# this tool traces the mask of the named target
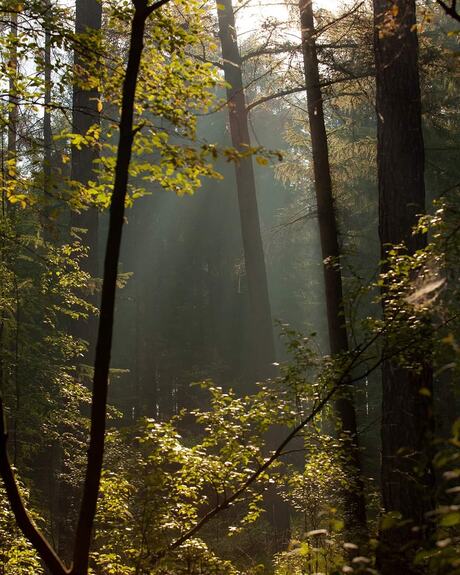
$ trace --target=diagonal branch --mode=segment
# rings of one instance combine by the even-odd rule
[[[341,387],[345,384],[350,385],[366,377],[381,365],[385,358],[382,356],[369,368],[365,372],[359,376],[350,380],[349,376],[352,370],[356,367],[358,360],[375,342],[382,335],[383,331],[378,331],[368,342],[357,349],[353,357],[344,369],[336,382],[312,410],[307,417],[302,420],[297,426],[293,428],[268,459],[266,459],[262,465],[243,482],[241,486],[212,509],[206,514],[189,530],[175,540],[166,548],[156,554],[151,562],[154,565],[169,553],[177,548],[194,536],[208,523],[217,515],[224,510],[229,508],[239,497],[245,493],[250,486],[257,482],[261,476],[284,452],[284,448],[318,415]]]
[[[452,0],[450,5],[448,4],[443,0],[436,0],[437,3],[441,6],[445,13],[451,17],[458,22],[460,22],[460,14],[457,10],[456,5],[456,0]]]
[[[36,550],[44,563],[54,575],[69,575],[68,571],[54,550],[44,536],[39,531],[26,509],[7,453],[7,435],[3,402],[0,397],[0,473],[3,480],[6,491],[7,497],[19,528]]]

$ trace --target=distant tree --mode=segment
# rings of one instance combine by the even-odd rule
[[[75,33],[82,38],[88,35],[89,41],[85,44],[77,44],[74,51],[74,75],[72,101],[72,133],[85,137],[91,131],[100,127],[100,93],[95,65],[101,59],[97,57],[98,44],[97,40],[100,33],[102,20],[102,3],[97,0],[76,0]],[[76,185],[76,192],[81,198],[81,206],[78,212],[72,212],[71,223],[78,236],[82,237],[82,243],[88,247],[88,256],[85,268],[92,276],[91,284],[88,288],[91,300],[97,305],[97,297],[95,293],[94,279],[98,277],[98,209],[88,201],[85,192],[89,182],[96,179],[95,162],[99,156],[98,141],[88,143],[73,145],[71,155],[71,179]],[[86,322],[79,322],[77,328],[78,336],[88,342],[87,363],[91,364],[94,357],[95,347],[96,319],[91,315]],[[88,53],[83,53],[90,40],[93,50]]]
[[[260,224],[252,155],[247,155],[235,163],[235,170],[241,225],[250,310],[250,359],[254,378],[263,378],[274,374],[275,350],[273,336],[273,329],[265,260]],[[234,12],[231,0],[225,0],[217,3],[219,30],[225,79],[227,83],[227,98],[231,140],[235,149],[243,153],[247,153],[251,145],[242,70],[242,61],[238,44]]]
[[[242,71],[242,61],[239,49],[232,0],[225,0],[217,3],[218,21],[225,79],[227,83],[227,104],[232,144],[236,150],[245,154],[242,158],[235,163],[235,170],[244,254],[245,270],[249,294],[250,350],[251,375],[253,379],[260,379],[274,375],[275,352],[271,311],[264,252],[261,233],[253,161],[252,155],[247,155],[251,144],[249,132],[248,115]],[[288,505],[274,493],[270,493],[267,497],[268,518],[274,531],[273,542],[276,548],[282,548],[287,544],[290,528]]]

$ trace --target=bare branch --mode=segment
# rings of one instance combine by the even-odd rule
[[[8,455],[7,450],[7,433],[2,399],[0,397],[0,473],[3,480],[6,491],[7,497],[19,528],[36,550],[44,563],[54,575],[67,575],[70,573],[60,559],[45,537],[40,532],[32,520],[26,509],[24,502],[20,493]]]
[[[450,5],[445,2],[442,0],[436,0],[437,4],[441,6],[445,13],[451,17],[458,22],[460,22],[460,13],[457,11],[456,6],[456,0],[452,0]]]
[[[248,104],[247,109],[248,112],[257,106],[277,98],[297,93],[302,92],[306,90],[306,86],[299,86],[273,93],[262,97]],[[372,71],[368,70],[358,75],[350,75],[346,77],[343,77],[326,81],[320,83],[320,87],[325,87],[333,85],[339,83],[363,78],[368,77],[372,74]]]

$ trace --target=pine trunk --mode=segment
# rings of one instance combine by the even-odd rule
[[[312,0],[300,0],[299,4],[301,23],[301,32],[310,130],[317,206],[323,267],[330,349],[331,354],[339,354],[348,352],[348,341],[343,302],[343,294],[337,221],[335,215],[327,136],[325,125],[316,46]],[[346,464],[351,488],[344,491],[345,525],[347,532],[362,535],[366,533],[366,509],[358,442],[356,417],[352,391],[345,386],[335,402],[335,410],[340,426]]]
[[[85,61],[77,47],[74,54],[74,68],[76,76],[73,91],[73,133],[86,135],[91,126],[100,122],[100,115],[98,109],[99,93],[96,88],[86,89],[78,83],[85,77]],[[83,267],[93,278],[98,278],[98,212],[96,208],[90,207],[78,214],[73,213],[71,224],[73,228],[86,230],[81,240],[89,249],[88,257]],[[71,180],[85,187],[89,181],[95,179],[94,168],[94,163],[98,156],[97,148],[85,145],[78,149],[75,145],[72,149],[71,168]],[[76,0],[75,30],[77,34],[97,31],[101,29],[102,15],[102,8],[100,0]],[[89,343],[86,361],[89,365],[93,362],[96,330],[96,318],[90,318],[85,322],[81,319],[77,335]],[[89,297],[93,304],[97,304],[97,298],[94,293],[94,286],[89,289]]]
[[[274,375],[275,348],[267,278],[260,226],[253,161],[250,155],[235,162],[235,170],[247,282],[249,295],[251,338],[250,336],[252,372],[255,379],[263,379]],[[239,51],[232,0],[219,0],[217,6],[219,30],[225,79],[227,83],[227,98],[231,140],[234,148],[244,153],[250,145],[248,119],[242,73],[242,59]],[[265,499],[265,510],[272,529],[271,544],[276,552],[283,549],[288,542],[290,533],[289,507],[271,488]],[[279,431],[273,431],[267,439],[270,446],[276,446],[279,435]]]
[[[424,209],[425,199],[424,170],[424,146],[421,121],[421,101],[418,66],[418,42],[416,28],[416,12],[414,0],[374,0],[376,81],[377,93],[376,103],[378,130],[377,152],[379,199],[379,228],[382,262],[387,258],[389,245],[404,242],[410,255],[424,246],[421,238],[412,234],[412,229]],[[407,523],[402,526],[382,530],[380,535],[381,543],[379,558],[382,575],[406,575],[420,572],[413,564],[413,554],[423,535],[424,514],[430,509],[432,482],[429,452],[429,436],[432,418],[431,400],[420,393],[421,388],[431,388],[432,376],[430,366],[426,365],[421,373],[412,372],[388,359],[382,369],[382,466],[381,475],[384,512],[398,512]]]
[[[275,359],[275,353],[271,312],[263,246],[260,227],[253,162],[249,155],[235,163],[235,169],[245,264],[250,304],[251,342],[251,351],[255,378],[263,378],[273,375],[273,363]],[[250,140],[240,54],[237,39],[233,9],[231,0],[225,0],[218,3],[219,35],[221,43],[225,78],[228,85],[227,90],[228,109],[231,139],[233,147],[239,151],[245,152],[250,144]]]

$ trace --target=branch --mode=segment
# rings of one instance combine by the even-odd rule
[[[284,90],[279,91],[262,97],[248,104],[246,110],[248,112],[257,106],[277,98],[293,94],[300,92],[304,92],[306,88],[305,86],[297,86],[292,88]]]
[[[306,90],[306,86],[298,86],[288,89],[279,91],[262,97],[248,104],[247,108],[247,112],[259,105],[277,98],[304,91]],[[320,88],[331,86],[338,83],[355,80],[366,77],[370,76],[372,72],[366,71],[360,74],[354,75],[351,74],[347,77],[343,77],[326,81],[320,83]]]
[[[54,575],[68,575],[69,572],[47,540],[36,527],[26,509],[7,453],[7,436],[5,418],[2,399],[0,397],[0,473],[3,480],[8,500],[16,520],[18,527],[36,550],[44,563]]]
[[[451,5],[448,4],[442,0],[436,0],[437,4],[441,6],[445,13],[451,17],[458,22],[460,22],[460,13],[457,11],[456,6],[456,0],[452,0]]]
[[[346,382],[348,386],[366,377],[381,365],[383,361],[387,358],[382,355],[374,365],[358,377],[350,380],[349,375],[355,366],[357,361],[375,342],[382,335],[383,331],[379,331],[364,345],[360,348],[358,348],[355,354],[336,382],[321,400],[317,404],[312,410],[309,415],[305,418],[295,427],[291,431],[279,445],[269,458],[252,474],[243,483],[239,488],[217,505],[200,519],[193,527],[175,540],[166,548],[155,555],[152,561],[152,565],[154,565],[169,553],[179,547],[185,542],[195,535],[220,512],[230,507],[251,485],[255,483],[264,472],[284,453],[284,449],[322,410],[337,391]]]
[[[164,5],[170,1],[168,0],[157,0],[159,1],[153,3],[151,6],[147,7],[146,12],[146,17],[150,16],[153,12],[157,10]]]
[[[281,54],[286,52],[290,52],[290,53],[299,51],[301,48],[301,44],[295,44],[287,43],[282,45],[271,48],[264,46],[256,50],[247,53],[241,56],[241,61],[244,62],[248,60],[259,56],[268,55],[272,55]]]
[[[324,33],[327,29],[335,25],[339,22],[354,14],[357,11],[362,7],[365,1],[361,1],[356,4],[347,12],[343,14],[337,18],[326,24],[322,27],[316,29],[314,35],[317,37]]]

